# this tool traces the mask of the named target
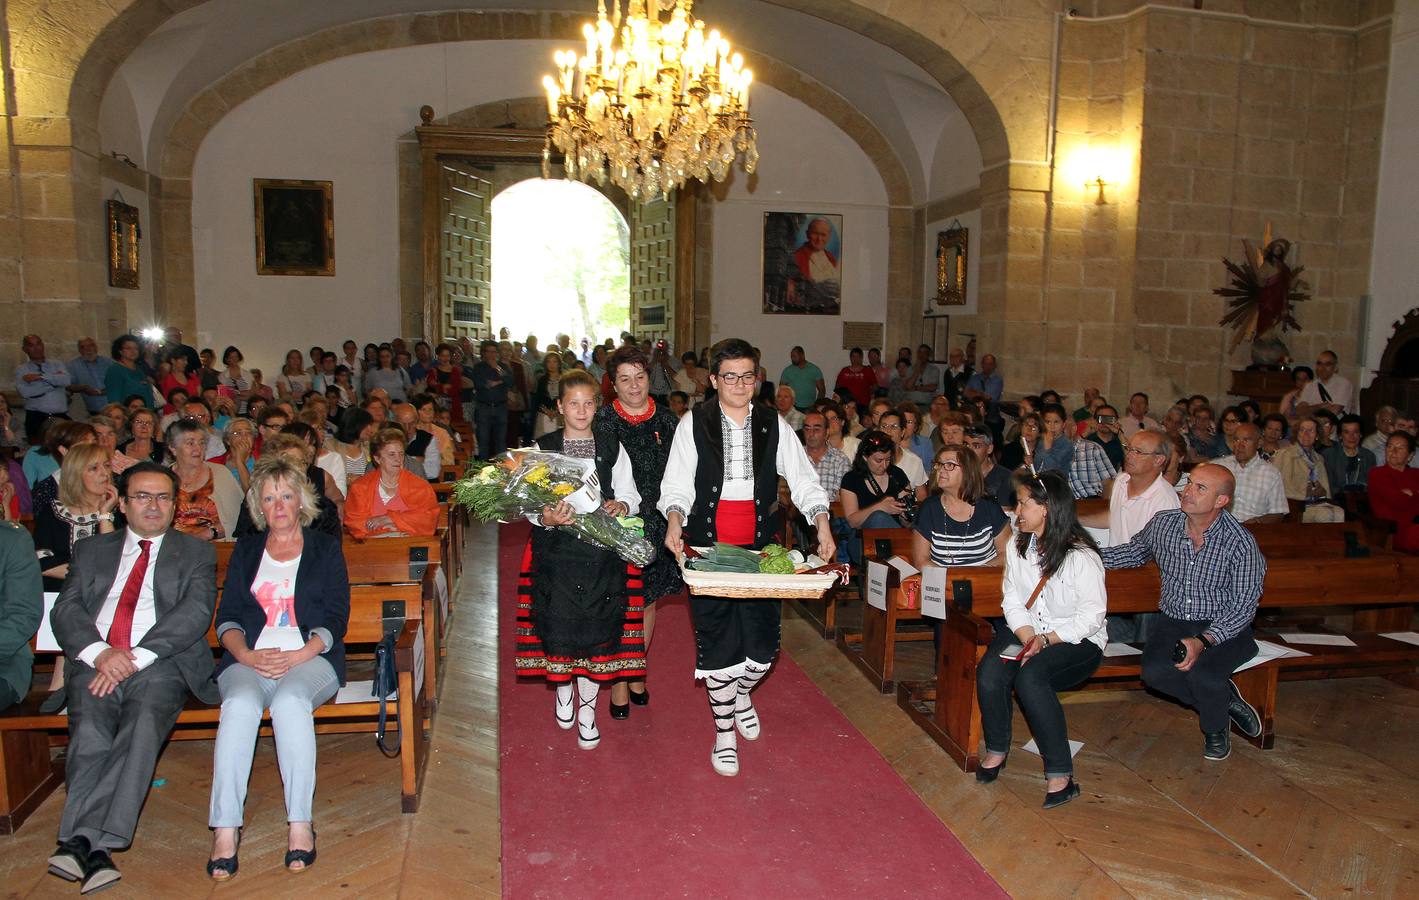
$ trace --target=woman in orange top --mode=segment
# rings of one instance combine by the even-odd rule
[[[438,516],[438,500],[432,488],[426,480],[404,469],[406,438],[404,433],[395,427],[379,431],[370,445],[375,467],[350,485],[346,497],[344,516],[345,527],[356,539],[382,533],[398,532],[414,536],[431,536],[435,533]]]

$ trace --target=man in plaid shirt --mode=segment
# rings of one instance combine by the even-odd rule
[[[1262,724],[1255,710],[1241,696],[1230,675],[1258,652],[1251,629],[1266,572],[1266,563],[1253,536],[1226,509],[1235,488],[1232,472],[1222,466],[1206,463],[1195,468],[1180,500],[1181,509],[1158,512],[1130,542],[1100,551],[1106,568],[1131,568],[1155,560],[1161,575],[1160,616],[1153,626],[1142,657],[1142,679],[1149,686],[1196,709],[1205,738],[1204,758],[1220,761],[1230,755],[1229,718],[1247,737],[1259,736]],[[1181,662],[1173,662],[1174,648],[1181,644],[1185,652]]]
[[[1076,500],[1102,496],[1108,491],[1112,479],[1117,475],[1117,471],[1101,445],[1093,441],[1081,438],[1074,442],[1075,448],[1068,472],[1068,479],[1070,487]]]

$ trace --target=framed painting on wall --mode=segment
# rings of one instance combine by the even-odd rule
[[[333,182],[327,181],[254,179],[255,235],[257,272],[261,275],[302,275],[333,276],[335,272],[333,240]]]
[[[842,262],[843,256],[842,215],[817,213],[765,212],[764,217],[763,246],[763,313],[779,314],[839,315],[841,311]]]
[[[969,251],[969,231],[956,220],[949,229],[938,233],[936,256],[936,295],[927,299],[923,316],[930,318],[949,315],[951,307],[965,306],[967,302],[967,266]]]
[[[108,284],[112,287],[132,290],[140,288],[140,246],[141,232],[139,220],[139,209],[118,199],[109,199],[106,203],[109,246],[108,261]]]

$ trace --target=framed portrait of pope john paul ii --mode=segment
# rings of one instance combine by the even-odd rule
[[[841,310],[843,251],[843,215],[827,213],[766,212],[764,216],[763,239],[763,313],[779,314],[839,315]]]

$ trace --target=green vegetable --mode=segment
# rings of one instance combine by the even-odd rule
[[[759,572],[767,574],[794,574],[795,570],[794,563],[783,548],[779,548],[783,553],[765,555],[761,560],[758,568]]]
[[[765,555],[772,556],[787,556],[790,552],[787,548],[777,544],[769,544],[764,547],[761,552]]]

